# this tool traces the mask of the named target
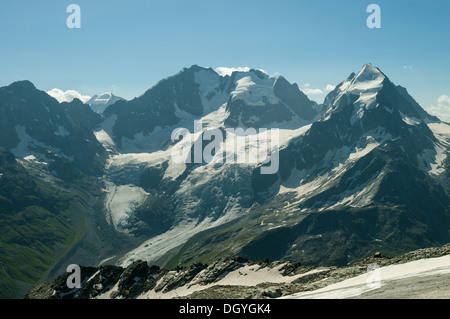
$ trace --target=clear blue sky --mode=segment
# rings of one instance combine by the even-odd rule
[[[87,96],[109,91],[129,99],[140,95],[159,80],[194,64],[215,68],[221,66],[235,67],[244,66],[265,70],[271,74],[280,74],[303,88],[308,83],[310,89],[324,89],[327,84],[336,85],[367,62],[375,64],[395,83],[407,87],[411,94],[425,107],[435,104],[439,96],[450,94],[450,0],[423,1],[411,0],[306,0],[250,0],[239,1],[195,0],[140,0],[118,1],[92,0],[1,0],[0,5],[0,87],[18,80],[29,79],[40,89],[46,91],[56,87],[64,90],[73,89]],[[66,27],[67,7],[72,2],[81,7],[81,29],[70,29]],[[368,29],[366,8],[371,2],[381,6],[381,29]],[[322,103],[324,95],[309,95]]]

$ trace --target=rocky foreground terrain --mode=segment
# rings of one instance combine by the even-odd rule
[[[435,298],[450,298],[450,248],[450,243],[444,246],[417,250],[397,257],[383,256],[378,253],[371,257],[351,265],[343,267],[321,267],[303,266],[299,263],[260,261],[252,261],[240,258],[231,258],[221,259],[209,265],[199,264],[173,269],[162,269],[156,266],[149,266],[143,261],[136,261],[126,268],[110,265],[98,267],[81,267],[81,289],[67,287],[67,279],[72,274],[64,273],[52,282],[43,283],[28,292],[25,297],[29,299],[83,299],[104,298],[113,299],[146,298],[227,299],[306,298]],[[381,286],[357,292],[342,294],[342,288],[357,287],[356,280],[353,285],[351,281],[369,274],[367,270],[375,264],[381,272]],[[406,274],[406,269],[412,270],[415,274]],[[414,276],[422,275],[419,280]],[[335,286],[337,289],[326,289]],[[428,268],[423,267],[425,261]],[[395,272],[397,277],[391,276]]]

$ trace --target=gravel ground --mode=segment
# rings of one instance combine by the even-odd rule
[[[352,298],[363,299],[450,299],[450,273],[445,274],[439,274],[427,276],[420,276],[401,279],[390,281],[380,287],[380,288],[369,291],[359,296]]]
[[[351,276],[319,288],[293,294],[283,298],[316,299],[450,299],[450,255],[446,255],[438,257],[418,259],[423,256],[422,252],[411,254],[408,256],[413,256],[412,260],[406,262],[394,263],[378,267],[376,271],[366,272],[355,276]],[[336,270],[341,274],[346,269]],[[329,277],[324,282],[328,281]]]

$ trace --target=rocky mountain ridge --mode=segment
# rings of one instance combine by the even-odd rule
[[[450,245],[417,250],[397,257],[384,256],[378,253],[373,256],[360,261],[352,265],[340,267],[333,266],[327,267],[320,267],[302,266],[300,262],[293,263],[289,262],[251,261],[241,258],[225,258],[217,261],[210,265],[194,264],[188,267],[178,267],[174,269],[162,269],[156,266],[148,266],[146,262],[136,261],[126,268],[110,265],[106,265],[99,267],[81,267],[82,286],[78,289],[71,289],[67,287],[67,280],[69,273],[62,274],[55,281],[44,283],[34,288],[26,294],[25,298],[34,299],[83,299],[106,298],[110,299],[147,298],[220,299],[265,299],[287,297],[300,292],[313,291],[368,272],[368,267],[375,264],[380,268],[392,265],[401,265],[414,261],[450,255]]]

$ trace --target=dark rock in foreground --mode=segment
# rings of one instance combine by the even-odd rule
[[[83,299],[104,298],[119,299],[146,298],[154,296],[158,298],[231,299],[268,299],[291,295],[298,292],[315,290],[336,282],[357,276],[366,272],[368,266],[375,263],[381,267],[396,264],[401,264],[416,260],[440,257],[450,254],[450,244],[440,247],[430,248],[413,251],[398,257],[388,257],[375,252],[373,256],[349,266],[341,267],[321,267],[303,266],[298,262],[294,263],[288,262],[251,261],[240,258],[223,258],[209,265],[195,263],[188,267],[178,267],[172,270],[164,269],[154,266],[149,267],[145,261],[136,261],[125,268],[117,266],[106,265],[98,268],[90,267],[81,267],[81,289],[68,289],[67,284],[69,273],[61,274],[55,281],[41,284],[30,291],[24,298],[29,299]],[[231,273],[240,275],[240,281],[224,284],[221,280]],[[176,294],[177,289],[184,288],[188,289],[193,286],[198,287],[191,292],[180,296]],[[267,278],[255,282],[255,275],[267,274]],[[150,296],[145,294],[151,292]]]

